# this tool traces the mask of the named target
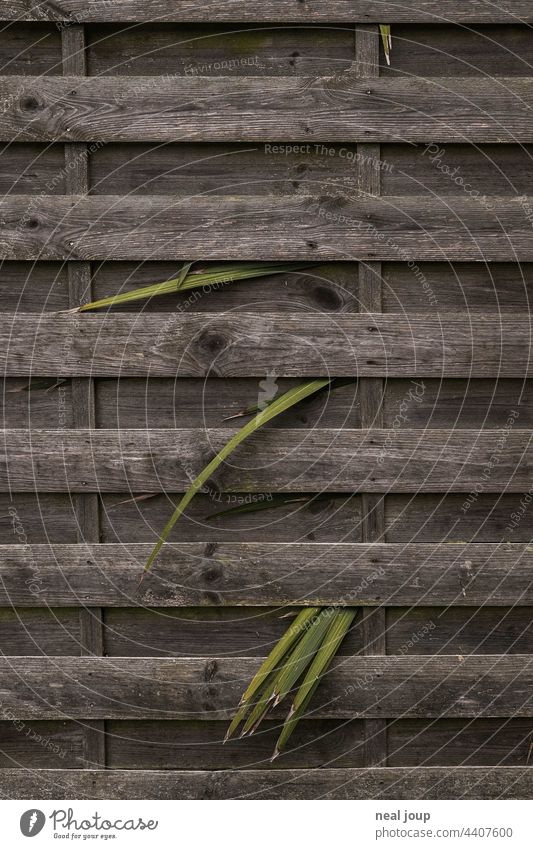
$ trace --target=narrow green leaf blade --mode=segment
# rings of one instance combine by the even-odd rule
[[[152,551],[145,567],[145,572],[149,570],[173,527],[188,505],[198,491],[221,464],[240,444],[262,426],[297,403],[321,389],[330,382],[327,378],[309,382],[293,388],[278,398],[268,407],[259,413],[236,433],[195,479],[177,506]]]
[[[178,276],[170,280],[138,288],[130,292],[126,292],[94,301],[79,307],[78,311],[83,312],[130,303],[176,292],[198,288],[204,286],[209,287],[244,280],[260,278],[269,275],[307,268],[315,264],[305,263],[248,264],[243,263],[215,267],[207,271],[190,273],[191,262],[183,266]]]
[[[391,25],[379,25],[381,37],[384,49],[384,52],[387,64],[390,65],[390,54],[392,47]]]
[[[313,498],[313,496],[292,497],[289,495],[272,495],[268,500],[256,501],[247,503],[211,514],[206,517],[207,520],[222,518],[235,515],[251,513],[272,509],[277,509],[283,506],[299,503],[305,503],[313,501],[317,501],[321,498],[325,498],[328,496],[320,496]]]

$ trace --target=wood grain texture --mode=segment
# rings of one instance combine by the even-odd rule
[[[501,0],[497,3],[486,0],[447,0],[445,7],[440,0],[404,0],[400,3],[389,0],[287,0],[205,0],[200,4],[194,0],[153,0],[148,4],[142,0],[92,0],[88,3],[83,0],[6,0],[2,14],[5,20],[35,20],[83,22],[104,21],[213,21],[306,23],[325,22],[353,23],[357,22],[378,23],[382,21],[399,22],[511,23],[533,20],[533,14],[529,0]]]
[[[274,363],[278,377],[384,377],[435,378],[450,377],[526,377],[533,374],[531,355],[531,327],[529,315],[476,315],[475,321],[463,314],[418,314],[407,317],[397,314],[338,315],[235,312],[227,314],[183,312],[172,315],[82,314],[0,314],[0,366],[5,376],[90,376],[257,377],[262,379]],[[413,386],[413,394],[423,394],[423,389]]]
[[[229,719],[236,708],[244,685],[259,669],[261,658],[164,658],[34,657],[16,658],[4,656],[0,660],[0,718],[39,719]],[[339,658],[323,680],[314,700],[313,716],[317,718],[470,717],[533,717],[533,659],[530,655],[440,656],[376,656]],[[287,708],[277,709],[276,717],[284,716]]]
[[[108,721],[109,751],[108,768],[133,770],[152,769],[175,769],[177,764],[181,770],[261,769],[322,768],[359,768],[365,766],[362,756],[362,727],[364,723],[379,722],[384,720],[314,720],[310,718],[301,720],[296,729],[289,749],[272,764],[270,758],[280,729],[275,720],[263,721],[261,734],[222,743],[226,728],[223,722],[167,721],[144,722],[135,720]],[[390,723],[391,750],[394,767],[416,766],[421,763],[426,767],[453,767],[468,766],[516,767],[525,766],[531,725],[528,719],[432,720],[408,719]],[[65,766],[55,759],[47,762],[41,757],[39,766],[51,768]],[[14,730],[9,739],[12,750],[16,744]],[[16,765],[27,766],[27,757]]]
[[[207,545],[190,543],[164,546],[153,570],[139,587],[138,582],[151,548],[149,544],[112,545],[0,546],[0,604],[23,606],[138,606],[158,607],[260,605],[431,605],[533,605],[533,546],[486,544],[465,545],[395,544],[231,544]],[[33,574],[38,574],[38,585],[32,586]]]
[[[89,78],[0,76],[0,101],[4,106],[0,131],[0,141],[82,141],[86,142],[121,141],[264,141],[300,143],[335,142],[454,142],[458,143],[533,142],[533,111],[529,106],[533,92],[533,81],[530,77],[472,78],[386,78],[361,81],[350,73],[320,77],[254,77],[146,76]]]
[[[189,800],[208,799],[337,799],[341,800],[360,799],[529,799],[533,797],[530,769],[526,767],[461,767],[453,768],[423,767],[418,769],[408,768],[284,770],[208,771],[65,770],[5,769],[0,772],[0,793],[3,798],[20,799],[169,799]]]
[[[205,491],[214,495],[220,492],[353,492],[441,492],[474,493],[471,500],[476,503],[476,488],[481,492],[527,492],[530,486],[533,451],[531,430],[385,430],[319,429],[303,434],[296,430],[272,429],[254,434],[232,454],[231,463],[223,464],[211,478]],[[133,430],[79,430],[70,431],[6,430],[0,433],[5,452],[0,464],[0,489],[18,492],[44,491],[49,492],[177,492],[187,490],[197,474],[224,447],[233,431],[229,429]],[[467,497],[465,513],[471,506]]]
[[[532,261],[533,243],[527,209],[533,209],[533,198],[492,198],[494,210],[464,196],[442,199],[420,197],[354,198],[335,193],[317,197],[294,194],[266,200],[262,196],[186,197],[157,196],[145,197],[100,196],[42,197],[9,196],[0,202],[0,258],[18,260],[209,260],[393,260],[413,263],[413,274],[417,273],[416,261]],[[424,275],[419,272],[417,283],[431,304]]]

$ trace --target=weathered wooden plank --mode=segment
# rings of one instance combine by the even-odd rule
[[[182,799],[324,799],[501,799],[532,798],[531,773],[528,767],[461,767],[453,768],[424,767],[416,769],[411,768],[258,770],[199,771],[69,770],[6,769],[0,771],[0,794],[5,798],[26,799]]]
[[[493,143],[498,142],[533,142],[533,112],[528,106],[533,93],[533,81],[530,77],[470,78],[418,78],[395,77],[368,81],[348,73],[323,77],[253,77],[149,76],[80,78],[76,77],[0,77],[0,101],[4,106],[0,128],[0,141],[148,141],[171,142],[188,140],[207,141],[267,141],[309,144],[340,141]]]
[[[533,145],[383,145],[381,151],[372,145],[363,149],[354,144],[320,144],[285,146],[282,152],[271,152],[273,145],[242,143],[183,143],[161,145],[134,143],[101,145],[90,156],[92,186],[91,193],[95,195],[169,195],[191,197],[208,193],[219,196],[234,194],[275,198],[289,194],[311,194],[338,189],[352,195],[372,193],[372,185],[381,182],[381,194],[398,197],[417,195],[452,196],[463,194],[463,183],[472,195],[481,198],[494,196],[533,195]],[[23,170],[31,155],[29,150],[40,150],[41,145],[22,144],[10,147],[3,155],[7,170],[0,177],[0,187],[13,191],[13,182],[17,179],[16,194],[29,194],[44,189],[44,176],[52,167],[42,154],[33,169]],[[363,180],[360,174],[364,169],[367,177]]]
[[[28,74],[35,75],[52,74],[56,75],[61,72],[61,35],[58,27],[50,23],[25,23],[20,21],[15,25],[2,25],[0,32],[0,67],[2,75],[17,75]],[[0,11],[0,18],[5,21],[4,14],[7,4],[3,2]]]
[[[33,312],[37,313],[67,309],[69,305],[68,290],[67,268],[65,263],[31,262],[14,262],[4,261],[2,265],[2,273],[0,277],[0,300],[3,310],[16,312],[21,311]]]
[[[20,768],[41,769],[59,769],[82,768],[84,761],[85,742],[84,740],[86,724],[71,722],[21,722],[17,720],[0,722],[0,735],[2,742],[0,750],[0,774],[6,769]],[[297,762],[294,766],[301,766]]]
[[[73,23],[101,21],[137,21],[141,22],[162,21],[237,21],[299,23],[332,22],[346,23],[363,22],[400,22],[513,23],[533,20],[533,13],[528,0],[505,0],[496,4],[487,0],[447,0],[445,8],[440,0],[403,0],[399,3],[388,0],[267,0],[205,0],[200,4],[194,0],[154,0],[148,5],[142,0],[93,0],[89,3],[84,0],[6,0],[1,16],[7,20],[26,20],[69,21]]]
[[[203,312],[218,311],[222,313],[246,310],[261,313],[268,313],[274,309],[278,312],[294,312],[359,313],[358,282],[358,262],[334,262],[313,265],[306,268],[269,275],[261,278],[260,285],[256,286],[245,280],[204,289],[174,293],[143,302],[143,312]],[[175,278],[182,263],[178,261],[172,262],[148,262],[139,263],[121,262],[103,262],[96,267],[93,279],[93,287],[95,298],[105,297],[119,292],[126,292],[142,286]],[[139,302],[115,308],[123,311],[139,313]],[[26,307],[26,311],[40,312]],[[22,265],[15,262],[8,265]]]
[[[279,732],[279,723],[274,720],[263,720],[260,733],[249,736],[245,739],[235,738],[223,744],[227,726],[224,722],[194,721],[111,721],[107,722],[108,736],[108,753],[107,768],[112,769],[176,769],[177,765],[181,770],[216,769],[262,769],[319,768],[329,764],[341,767],[363,767],[362,748],[362,721],[303,719],[298,725],[291,740],[291,747],[283,756],[272,763],[271,758]],[[45,764],[41,760],[40,767],[63,766],[56,762]],[[507,735],[511,747],[516,739],[517,733]],[[512,760],[507,766],[522,765]]]
[[[97,385],[97,417],[99,428],[113,428],[216,427],[257,401],[260,389],[256,378],[179,378],[143,378],[99,379]],[[383,401],[384,422],[368,411],[364,426],[445,428],[451,426],[462,428],[497,428],[505,426],[510,410],[520,408],[520,427],[533,429],[533,381],[516,379],[421,379],[417,381],[389,378],[386,383]],[[361,404],[367,400],[361,393],[361,381],[355,381],[330,393],[319,394],[301,409],[297,407],[264,426],[310,429],[314,427],[361,427]],[[45,378],[25,400],[22,392],[10,392],[3,427],[29,427],[23,416],[31,408],[32,426],[46,428],[56,426],[57,413],[53,403],[55,390],[47,391]],[[300,378],[276,378],[277,391],[281,393],[301,382]],[[24,378],[9,378],[5,383],[7,391],[28,383]]]
[[[13,608],[7,599],[5,607],[0,609],[0,627],[3,653],[7,655],[31,655],[40,654],[52,656],[78,655],[80,651],[80,632],[79,611],[73,607],[52,610],[48,609],[36,609],[30,604],[28,608]],[[35,599],[39,589],[38,576],[33,575],[31,581]]]
[[[229,544],[211,545],[193,544],[165,545],[152,572],[147,575],[140,589],[137,584],[152,546],[99,544],[42,546],[0,546],[0,604],[35,606],[140,606],[160,607],[293,604],[302,605],[460,605],[533,605],[533,547],[521,545],[445,545],[337,544]],[[33,576],[38,576],[38,584],[32,585]]]
[[[50,543],[56,542],[73,544],[77,542],[77,527],[76,518],[73,514],[71,498],[68,494],[53,494],[5,493],[0,495],[0,542],[4,544]]]
[[[231,463],[221,465],[204,489],[208,493],[239,491],[252,492],[293,492],[297,486],[301,492],[445,492],[467,493],[465,513],[476,500],[479,492],[525,492],[530,488],[533,457],[532,431],[516,429],[509,428],[497,430],[392,430],[316,429],[303,435],[299,430],[269,429],[255,434],[232,455]],[[100,492],[127,491],[140,493],[185,491],[198,473],[228,441],[231,429],[125,431],[80,430],[44,431],[5,430],[0,432],[5,454],[0,463],[0,489],[18,492],[39,491]]]
[[[389,723],[390,767],[407,766],[415,767],[422,763],[427,766],[460,766],[467,763],[471,766],[492,766],[497,767],[526,766],[530,749],[531,727],[529,720],[445,720],[441,722],[418,720],[401,720]]]
[[[301,384],[301,378],[281,378],[271,375],[270,379],[259,381],[255,378],[185,378],[176,380],[172,378],[144,378],[98,379],[97,384],[97,421],[100,428],[218,427],[228,421],[236,425],[245,422],[244,418],[233,418],[258,402],[261,392],[270,397]],[[319,393],[301,408],[296,407],[266,423],[264,427],[310,429],[314,427],[357,427],[361,426],[357,380],[328,393]],[[42,417],[31,422],[34,427],[54,427],[56,420],[52,417],[45,421],[44,411]],[[29,425],[14,420],[22,402],[2,427],[24,427]],[[6,382],[9,387],[21,384],[25,379],[10,378]],[[508,391],[509,399],[519,398],[521,393]],[[35,393],[34,403],[36,407],[43,392]],[[524,416],[527,402],[527,395],[524,399]],[[533,404],[530,423],[533,428]],[[500,426],[499,419],[492,427]],[[502,390],[503,400],[507,397]],[[481,418],[478,427],[484,422]]]
[[[263,196],[174,198],[160,195],[148,197],[84,196],[31,198],[11,195],[0,202],[1,237],[0,256],[5,259],[136,260],[154,259],[237,260],[394,260],[412,263],[413,272],[417,272],[415,260],[532,261],[533,242],[529,217],[533,208],[533,198],[492,198],[493,209],[464,196],[439,199],[423,197],[352,198],[333,193],[319,198],[297,194],[266,201]],[[419,285],[427,295],[423,276],[418,275]]]
[[[211,657],[215,645],[219,655],[257,657],[267,655],[286,631],[288,616],[297,614],[297,607],[199,607],[153,608],[147,607],[110,607],[106,609],[105,654],[110,656],[155,657]],[[340,648],[338,656],[363,654],[363,637],[376,638],[367,626],[370,613],[383,612],[387,651],[377,651],[373,654],[396,654],[423,655],[446,654],[468,655],[533,654],[533,636],[532,607],[515,606],[509,607],[494,606],[470,607],[452,605],[447,607],[381,608],[370,607],[360,611],[353,628]],[[76,653],[69,650],[63,654]]]
[[[433,315],[370,314],[340,315],[235,312],[228,315],[189,312],[171,315],[83,314],[0,314],[0,365],[5,376],[98,376],[249,377],[263,378],[275,367],[276,376],[305,378],[318,376],[439,378],[450,377],[526,377],[533,374],[531,355],[531,317],[527,314],[477,315],[475,321],[463,314]],[[413,394],[423,392],[415,386]]]
[[[320,542],[360,542],[360,498],[356,495],[334,495],[315,500],[308,493],[291,493],[287,505],[257,513],[242,513],[217,519],[215,515],[227,509],[252,502],[266,502],[271,493],[243,493],[197,494],[185,515],[173,530],[169,541],[200,542],[271,542],[274,527],[277,542],[315,541]],[[0,544],[42,544],[47,543],[72,544],[77,543],[77,526],[69,493],[0,493]],[[136,500],[128,492],[101,494],[101,542],[155,542],[161,527],[161,517],[170,511],[169,495],[154,495]],[[517,537],[518,541],[528,541],[531,536]]]
[[[380,75],[384,78],[400,75],[425,78],[438,76],[450,78],[487,76],[492,79],[496,76],[528,76],[533,56],[533,46],[528,35],[528,27],[516,21],[515,25],[485,26],[459,26],[451,24],[428,25],[424,26],[398,23],[392,26],[393,54],[391,65],[387,65],[382,53]]]
[[[13,378],[0,381],[0,417],[1,427],[13,428],[46,427],[73,427],[72,395],[70,382],[59,377],[30,379],[26,378]]]
[[[286,631],[291,618],[297,614],[298,608],[293,606],[261,607],[202,607],[154,608],[148,607],[106,607],[105,655],[120,657],[212,657],[214,645],[221,657],[263,657],[271,651]],[[358,617],[339,650],[338,656],[361,654],[362,649],[362,618]],[[530,607],[516,607],[516,621],[530,616]],[[508,608],[489,608],[504,615]],[[454,653],[453,642],[443,653]],[[501,642],[497,649],[486,654],[500,654]],[[514,654],[526,654],[529,650],[525,649]],[[470,611],[472,608],[457,608],[461,611]]]
[[[404,311],[408,313],[427,312],[430,304],[437,306],[441,313],[463,311],[476,314],[474,324],[479,313],[486,312],[498,313],[515,312],[529,313],[529,306],[533,299],[533,266],[528,263],[519,264],[486,262],[464,263],[421,262],[410,268],[408,263],[387,262],[382,265],[385,283],[383,290],[383,312]]]
[[[129,719],[226,719],[232,715],[241,696],[243,684],[259,669],[261,658],[168,658],[30,657],[22,658],[2,657],[0,661],[0,719],[8,714],[21,719]],[[340,658],[327,674],[316,697],[313,713],[317,718],[428,717],[533,717],[533,657],[528,655],[442,656],[435,657],[375,656]]]
[[[462,655],[479,654],[501,655],[506,654],[533,654],[533,607],[510,606],[505,608],[493,606],[465,607],[455,602],[445,608],[421,606],[407,610],[403,607],[384,609],[387,620],[387,645],[389,654],[418,655],[449,654],[457,653]]]
[[[319,198],[297,194],[265,202],[265,198],[252,196],[213,198],[84,196],[30,199],[24,196],[10,196],[0,201],[0,216],[3,226],[0,242],[0,256],[5,259],[136,260],[154,259],[236,260],[398,260],[411,263],[416,274],[416,260],[491,261],[532,261],[533,247],[528,210],[533,210],[533,198],[493,198],[493,210],[461,195],[448,200],[423,197],[351,199],[339,194]],[[423,275],[418,274],[419,286],[428,294]]]
[[[320,144],[284,146],[272,151],[273,145],[242,143],[183,143],[159,145],[137,143],[119,144],[109,143],[101,146],[90,156],[93,195],[171,195],[191,198],[206,194],[221,196],[231,194],[259,196],[272,199],[289,194],[311,194],[323,187],[336,187],[356,194],[359,158],[355,144],[327,145],[325,153]],[[22,155],[16,153],[6,160],[16,172],[24,160]],[[10,172],[0,176],[0,184],[12,190],[13,176]],[[28,188],[24,189],[24,179],[17,194],[29,194],[35,190],[36,179],[31,184],[26,176]],[[521,194],[533,194],[533,179],[529,192],[526,169],[526,182],[522,184]],[[39,145],[16,145],[13,150],[39,147]],[[512,145],[519,166],[521,157],[517,146]],[[396,167],[393,160],[375,167]],[[495,194],[511,194],[509,183],[506,192],[495,190]],[[485,166],[485,174],[490,178],[491,169]],[[495,189],[502,185],[498,182],[493,179]],[[483,194],[491,194],[488,184]],[[398,179],[390,187],[402,184]],[[387,194],[403,194],[391,191]]]
[[[89,40],[87,54],[90,76],[109,75],[168,75],[170,69],[173,75],[228,76],[319,76],[350,69],[353,61],[354,27],[319,26],[309,27],[270,26],[263,24],[242,24],[237,27],[230,24],[212,23],[170,25],[154,21],[148,26],[95,25],[88,27]],[[527,27],[521,30],[527,53]],[[528,74],[527,69],[523,66],[520,73]]]
[[[529,187],[533,185],[533,148],[528,145],[438,145],[405,145],[383,145],[381,155],[377,159],[382,185],[382,194],[394,196],[433,194],[440,197],[456,195],[466,191],[483,202],[484,197],[499,195],[530,195]],[[154,167],[150,159],[158,157],[155,153],[151,156],[146,154],[140,158],[141,173],[145,168],[149,174]],[[103,157],[102,167],[107,159],[121,160],[120,154],[112,149],[116,147],[112,144]],[[335,166],[329,163],[333,178],[339,180]],[[120,179],[122,171],[114,177],[117,184]],[[133,162],[130,167],[133,171],[137,163]],[[133,183],[133,175],[128,182]],[[339,149],[337,156],[341,158]]]
[[[508,492],[493,494],[483,490],[477,496],[472,494],[466,500],[464,495],[450,493],[411,495],[392,494],[386,497],[387,542],[417,543],[438,541],[445,542],[463,542],[467,540],[474,543],[489,542],[530,542],[533,537],[533,489],[530,485],[521,492],[513,493]],[[133,527],[133,520],[129,520],[128,528]],[[151,513],[152,520],[156,517]]]
[[[445,428],[450,426],[462,428],[494,428],[505,427],[510,410],[520,410],[520,427],[533,429],[533,382],[528,380],[495,379],[454,380],[422,379],[418,381],[388,379],[384,400],[384,425],[388,427]],[[125,400],[121,402],[118,391],[113,401],[118,405],[126,405]],[[126,426],[126,415],[122,419],[122,426]],[[147,424],[145,417],[138,426]],[[143,382],[147,390],[150,383]],[[107,426],[116,426],[116,417],[114,424]]]
[[[279,731],[279,725],[274,721],[263,721],[260,733],[222,743],[227,727],[223,722],[167,721],[108,721],[108,769],[177,769],[193,770],[204,769],[265,769],[316,768],[334,764],[336,768],[355,768],[363,766],[362,722],[386,722],[382,720],[323,720],[303,719],[296,728],[288,750],[271,764],[270,759]],[[398,720],[387,723],[392,766],[439,766],[458,767],[466,762],[471,766],[517,767],[526,765],[532,725],[528,719],[464,720]],[[54,763],[45,764],[42,758],[39,767],[62,765]],[[25,766],[28,762],[26,758],[15,763]]]

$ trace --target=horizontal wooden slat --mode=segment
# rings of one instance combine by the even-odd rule
[[[175,769],[190,770],[323,768],[328,765],[338,768],[356,768],[364,766],[363,727],[364,720],[318,720],[304,718],[297,726],[288,748],[280,759],[270,761],[279,732],[277,720],[264,720],[259,734],[222,742],[226,731],[225,722],[165,721],[112,721],[107,722],[108,744],[106,764],[109,769]],[[395,767],[417,766],[456,767],[463,765],[504,767],[525,766],[528,752],[531,723],[528,719],[502,719],[416,720],[411,719],[389,722],[387,730],[389,745],[388,765]],[[44,768],[77,766],[41,757],[34,766]],[[5,741],[16,757],[21,749],[16,740],[16,731],[12,730]],[[33,764],[29,753],[14,762],[19,767]],[[11,767],[11,763],[0,753],[0,766]]]
[[[0,365],[4,376],[131,376],[214,377],[255,376],[262,379],[275,366],[276,377],[354,376],[423,377],[525,377],[533,374],[531,355],[531,318],[528,314],[476,315],[475,320],[464,314],[433,315],[367,314],[343,315],[283,313],[258,314],[234,312],[229,314],[183,312],[174,315],[80,314],[0,314]],[[415,385],[413,393],[424,394]]]
[[[73,605],[117,607],[132,606],[170,607],[228,605],[325,604],[346,605],[485,605],[525,605],[533,603],[533,547],[521,545],[344,544],[193,544],[165,545],[154,567],[139,589],[139,579],[152,546],[148,545],[108,545],[0,546],[0,603],[27,606],[66,606]]]
[[[5,657],[0,659],[0,718],[43,719],[83,718],[88,719],[120,718],[169,719],[223,719],[231,717],[239,701],[243,688],[259,668],[261,660],[253,658],[185,658]],[[316,696],[313,716],[326,718],[413,717],[478,717],[533,716],[533,655],[446,656],[377,656],[341,658],[327,674]]]
[[[533,142],[533,113],[529,105],[533,92],[533,80],[529,77],[412,79],[403,77],[363,80],[349,74],[335,76],[333,62],[331,77],[271,77],[131,76],[102,76],[93,78],[0,76],[0,101],[3,105],[0,141],[182,141],[261,141],[313,143],[342,141],[417,142]]]
[[[469,493],[477,488],[481,492],[527,492],[530,488],[533,451],[531,430],[509,429],[496,430],[391,430],[315,429],[309,433],[296,430],[270,429],[251,436],[215,474],[206,490],[215,496],[221,491],[268,492],[320,492],[439,492],[445,490]],[[81,429],[46,431],[3,430],[0,435],[6,453],[0,464],[0,489],[20,492],[95,491],[106,492],[130,490],[134,492],[185,491],[198,473],[227,442],[232,429],[204,430],[91,430]]]
[[[533,21],[533,14],[529,0],[505,0],[495,3],[490,0],[448,0],[444,6],[441,0],[404,0],[400,3],[393,0],[283,0],[201,0],[153,0],[148,4],[142,0],[75,0],[5,0],[1,18],[10,19],[84,22],[103,21],[137,21],[141,22],[162,21],[253,21],[306,23],[321,22],[400,22],[515,23],[520,20]]]
[[[273,799],[385,799],[532,799],[531,770],[527,767],[459,767],[453,768],[423,767],[417,768],[250,770],[183,771],[167,770],[158,771],[128,770],[73,770],[0,769],[0,792],[3,798],[22,799],[170,799]]]
[[[201,771],[67,770],[9,769],[0,770],[0,793],[4,798],[23,799],[171,799],[303,799],[475,799],[532,799],[531,770],[527,767],[460,767],[454,768],[422,767],[414,768],[254,770]]]
[[[494,210],[463,196],[437,200],[421,196],[349,199],[341,195],[307,196],[297,194],[274,198],[243,196],[180,198],[161,196],[124,198],[120,196],[31,198],[11,195],[0,202],[1,235],[0,258],[15,260],[167,260],[171,259],[216,260],[397,260],[414,263],[411,268],[430,304],[432,293],[415,261],[533,261],[533,243],[527,211],[533,209],[533,198],[490,198]]]
[[[105,655],[120,657],[211,657],[215,646],[220,657],[260,657],[268,654],[287,630],[289,618],[297,613],[298,607],[279,605],[275,607],[155,607],[106,607]],[[385,621],[387,655],[480,654],[484,655],[533,654],[532,606],[495,606],[467,607],[455,604],[444,607],[367,607],[360,610],[353,627],[339,649],[338,656],[353,656],[363,653],[365,635],[379,616]],[[14,621],[20,608],[6,608],[3,614],[5,620],[11,614],[11,641],[4,643],[4,654],[31,654],[35,651],[20,651],[19,647],[28,644],[21,633],[24,627]],[[45,618],[41,608],[23,608],[28,618]],[[80,653],[63,639],[66,651],[54,653],[67,655]],[[60,624],[55,624],[57,635],[54,645],[60,645]],[[59,619],[64,608],[54,608],[52,613]]]
[[[209,260],[397,260],[414,263],[411,268],[430,304],[431,291],[415,261],[533,261],[533,242],[528,215],[533,208],[533,198],[488,198],[494,209],[465,196],[437,199],[422,196],[351,199],[341,195],[307,196],[296,194],[270,199],[252,196],[194,197],[148,196],[42,197],[37,200],[24,196],[9,196],[0,202],[1,237],[0,258],[15,260],[159,260],[170,259]]]

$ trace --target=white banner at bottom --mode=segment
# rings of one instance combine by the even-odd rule
[[[82,845],[128,847],[216,847],[221,849],[252,846],[256,849],[285,849],[302,845],[309,849],[340,845],[345,849],[367,849],[370,845],[387,849],[405,846],[419,849],[484,846],[529,849],[533,846],[531,823],[533,803],[525,801],[256,801],[92,801],[34,800],[30,801],[0,801],[0,816],[2,824],[2,843],[7,847],[39,847]]]

